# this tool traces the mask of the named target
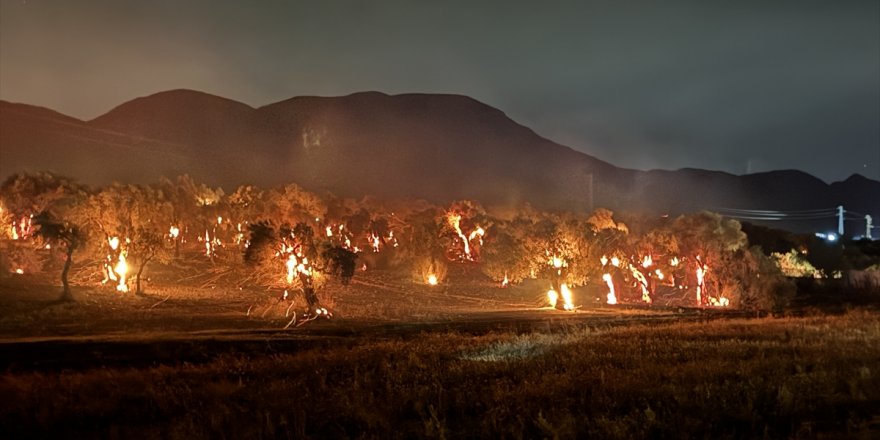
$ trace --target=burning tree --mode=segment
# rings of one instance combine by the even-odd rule
[[[444,260],[444,245],[438,232],[441,228],[441,222],[445,218],[437,207],[423,209],[419,212],[411,213],[407,218],[407,226],[402,238],[404,252],[410,263],[414,281],[434,285],[441,283],[446,278],[447,266]]]
[[[482,263],[481,268],[484,274],[501,285],[506,286],[505,282],[510,283],[519,283],[526,279],[531,277],[529,253],[526,243],[525,228],[518,228],[514,222],[498,222],[493,227],[485,249],[482,255]]]
[[[72,195],[82,192],[82,187],[70,179],[50,173],[44,172],[31,174],[27,173],[10,176],[0,187],[0,197],[5,212],[4,217],[12,222],[4,233],[14,240],[26,239],[33,234],[33,217],[37,214],[47,211],[55,205],[69,199]]]
[[[679,238],[680,247],[693,271],[694,277],[689,279],[693,280],[695,298],[697,306],[716,305],[728,305],[730,300],[722,295],[721,278],[712,274],[717,271],[724,269],[723,257],[727,254],[743,249],[747,243],[747,238],[738,221],[724,218],[717,214],[707,212],[703,212],[698,214],[678,217],[671,226]]]
[[[247,247],[248,243],[247,239],[248,229],[250,222],[265,218],[265,193],[257,187],[246,185],[240,187],[227,197],[226,201],[228,216],[228,224],[232,229],[232,235],[231,240],[240,249]]]
[[[284,288],[286,298],[287,289],[296,288],[300,290],[307,308],[303,316],[307,319],[313,319],[320,316],[329,317],[330,313],[326,307],[333,305],[329,298],[321,299],[319,293],[325,282],[327,274],[339,277],[346,285],[354,273],[356,254],[341,247],[321,241],[321,234],[315,234],[314,229],[307,222],[300,222],[291,228],[287,223],[277,227],[267,221],[261,221],[250,225],[250,244],[245,252],[245,261],[255,267],[261,283],[278,288]]]
[[[15,236],[13,234],[15,231],[14,224],[13,215],[3,204],[2,198],[0,198],[0,239],[11,239]]]
[[[218,224],[218,217],[224,209],[220,205],[225,192],[220,188],[212,188],[204,184],[197,183],[188,175],[177,176],[174,181],[164,178],[160,179],[157,189],[162,195],[164,200],[168,202],[170,207],[170,215],[162,221],[167,223],[164,227],[166,239],[173,244],[175,259],[180,257],[181,245],[198,242],[202,245],[203,253],[213,260],[220,242],[216,236]]]
[[[167,227],[167,238],[173,245],[175,258],[179,258],[181,245],[187,242],[188,234],[191,224],[197,217],[198,202],[197,193],[199,187],[189,175],[183,175],[172,181],[163,177],[159,181],[158,188],[170,204],[171,212]]]
[[[268,207],[276,219],[282,223],[294,224],[301,223],[307,223],[311,225],[317,225],[321,219],[325,217],[327,211],[327,207],[323,201],[316,195],[304,190],[296,184],[288,184],[283,187],[270,190],[266,196],[268,200]]]
[[[0,217],[3,221],[3,230],[1,236],[9,239],[0,255],[4,268],[19,274],[41,269],[46,260],[42,253],[48,248],[51,257],[53,243],[60,244],[63,248],[67,242],[72,243],[75,251],[81,244],[79,228],[73,228],[80,223],[76,217],[77,208],[85,194],[82,186],[67,178],[48,173],[25,174],[12,175],[0,187]],[[54,223],[46,227],[47,236],[41,237],[44,243],[33,242],[38,228],[34,217],[43,213],[44,221]],[[64,283],[67,279],[67,272],[64,272]],[[65,286],[66,296],[70,290]],[[72,234],[74,229],[78,230],[76,234]]]
[[[483,272],[497,281],[519,282],[527,278],[542,278],[550,282],[546,300],[554,307],[562,309],[574,309],[571,287],[585,284],[595,270],[595,264],[590,264],[588,257],[593,247],[589,227],[584,218],[572,215],[556,215],[538,212],[527,208],[518,213],[512,220],[495,222],[483,260]]]
[[[489,224],[487,215],[480,205],[472,201],[465,200],[454,202],[444,214],[444,218],[442,224],[441,235],[447,239],[446,253],[448,258],[453,261],[474,262],[479,262],[485,229]]]
[[[595,265],[589,258],[594,245],[591,239],[589,225],[583,218],[571,215],[566,215],[554,218],[547,218],[538,224],[536,230],[540,232],[535,237],[540,239],[536,244],[543,248],[543,262],[537,272],[550,280],[551,288],[548,292],[548,299],[551,305],[560,309],[571,310],[575,308],[570,287],[585,285],[595,273]]]
[[[200,185],[194,189],[197,202],[197,222],[200,226],[198,229],[198,236],[197,240],[203,244],[204,248],[204,253],[213,263],[219,247],[223,245],[222,241],[218,237],[218,229],[222,229],[224,219],[222,215],[224,208],[221,204],[224,193],[221,188],[213,189],[205,185]]]
[[[172,220],[174,213],[173,205],[162,189],[146,186],[113,184],[90,197],[84,213],[91,226],[90,230],[95,237],[94,243],[101,243],[95,251],[102,255],[103,264],[104,284],[112,280],[120,292],[128,292],[128,282],[129,262],[134,262],[137,268],[135,276],[136,293],[143,293],[141,278],[146,265],[155,259],[164,262],[171,260],[172,251],[166,240],[168,232],[165,226]]]

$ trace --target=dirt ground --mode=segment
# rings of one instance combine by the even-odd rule
[[[60,286],[43,277],[25,275],[6,277],[0,281],[0,340],[53,337],[151,335],[185,332],[202,332],[240,330],[283,329],[296,309],[299,292],[291,290],[286,300],[282,290],[261,288],[232,280],[209,276],[184,278],[154,271],[155,278],[174,281],[156,282],[145,281],[145,294],[121,293],[94,280],[73,287],[74,302],[59,302]],[[638,304],[607,306],[600,302],[601,293],[585,288],[574,290],[577,312],[563,312],[549,308],[545,299],[546,288],[538,281],[527,281],[520,285],[503,288],[482,276],[475,268],[461,267],[452,269],[444,283],[434,286],[414,282],[409,275],[389,270],[358,272],[348,287],[332,280],[323,289],[334,318],[308,323],[309,329],[345,326],[369,326],[377,324],[447,322],[503,318],[524,319],[577,316],[620,317],[633,315],[660,316],[681,313],[681,308]]]
[[[388,270],[359,271],[347,287],[333,281],[324,287],[334,316],[297,325],[292,316],[301,312],[293,290],[285,301],[282,290],[269,290],[237,282],[236,275],[218,276],[202,267],[199,276],[185,276],[190,271],[172,268],[152,270],[151,277],[172,282],[145,281],[145,294],[121,293],[93,279],[73,286],[74,302],[58,302],[60,286],[36,275],[11,276],[0,281],[0,367],[37,368],[87,367],[93,364],[176,362],[208,359],[218,353],[288,350],[319,344],[346,344],[362,337],[404,337],[426,332],[451,331],[480,334],[496,331],[524,332],[574,326],[603,326],[685,320],[699,320],[744,315],[735,311],[690,309],[660,305],[629,304],[609,306],[600,302],[602,293],[579,288],[574,291],[578,311],[569,312],[552,309],[545,304],[545,288],[538,280],[501,288],[470,266],[452,267],[445,282],[435,287],[413,281],[410,275]]]

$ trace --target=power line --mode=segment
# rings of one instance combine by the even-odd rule
[[[836,217],[838,221],[838,235],[844,236],[844,221],[866,221],[866,236],[871,238],[871,229],[877,228],[872,223],[871,216],[845,209],[841,204],[834,208],[829,208],[798,210],[770,210],[715,207],[710,209],[726,217],[742,220],[767,221],[813,221],[827,219]]]
[[[836,213],[838,208],[809,209],[805,210],[769,210],[747,209],[736,208],[718,207],[708,208],[717,211],[724,211],[748,214],[771,215],[791,215],[808,214],[831,213]]]
[[[738,219],[754,220],[773,221],[798,221],[819,220],[833,218],[837,215],[829,215],[806,217],[777,216],[754,216],[742,215],[722,214],[727,217]]]

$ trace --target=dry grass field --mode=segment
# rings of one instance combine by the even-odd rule
[[[58,288],[23,276],[0,282],[0,424],[7,438],[679,438],[875,438],[880,436],[880,312],[869,305],[834,314],[815,309],[777,316],[659,306],[606,306],[596,301],[596,292],[576,291],[577,313],[543,308],[541,286],[528,284],[502,289],[466,271],[450,273],[446,284],[434,287],[413,283],[405,275],[378,271],[358,274],[350,286],[328,286],[334,302],[334,318],[288,327],[291,306],[274,292],[201,280],[149,286],[147,296],[121,294],[93,284],[74,288],[75,303],[56,303]]]

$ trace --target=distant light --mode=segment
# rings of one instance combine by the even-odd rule
[[[838,237],[836,234],[832,233],[824,233],[819,232],[815,233],[815,237],[821,238],[829,242],[833,242],[837,241]]]
[[[828,242],[832,242],[837,241],[838,237],[836,233],[831,232],[827,233],[827,234],[823,232],[817,232],[815,237],[818,237]]]

